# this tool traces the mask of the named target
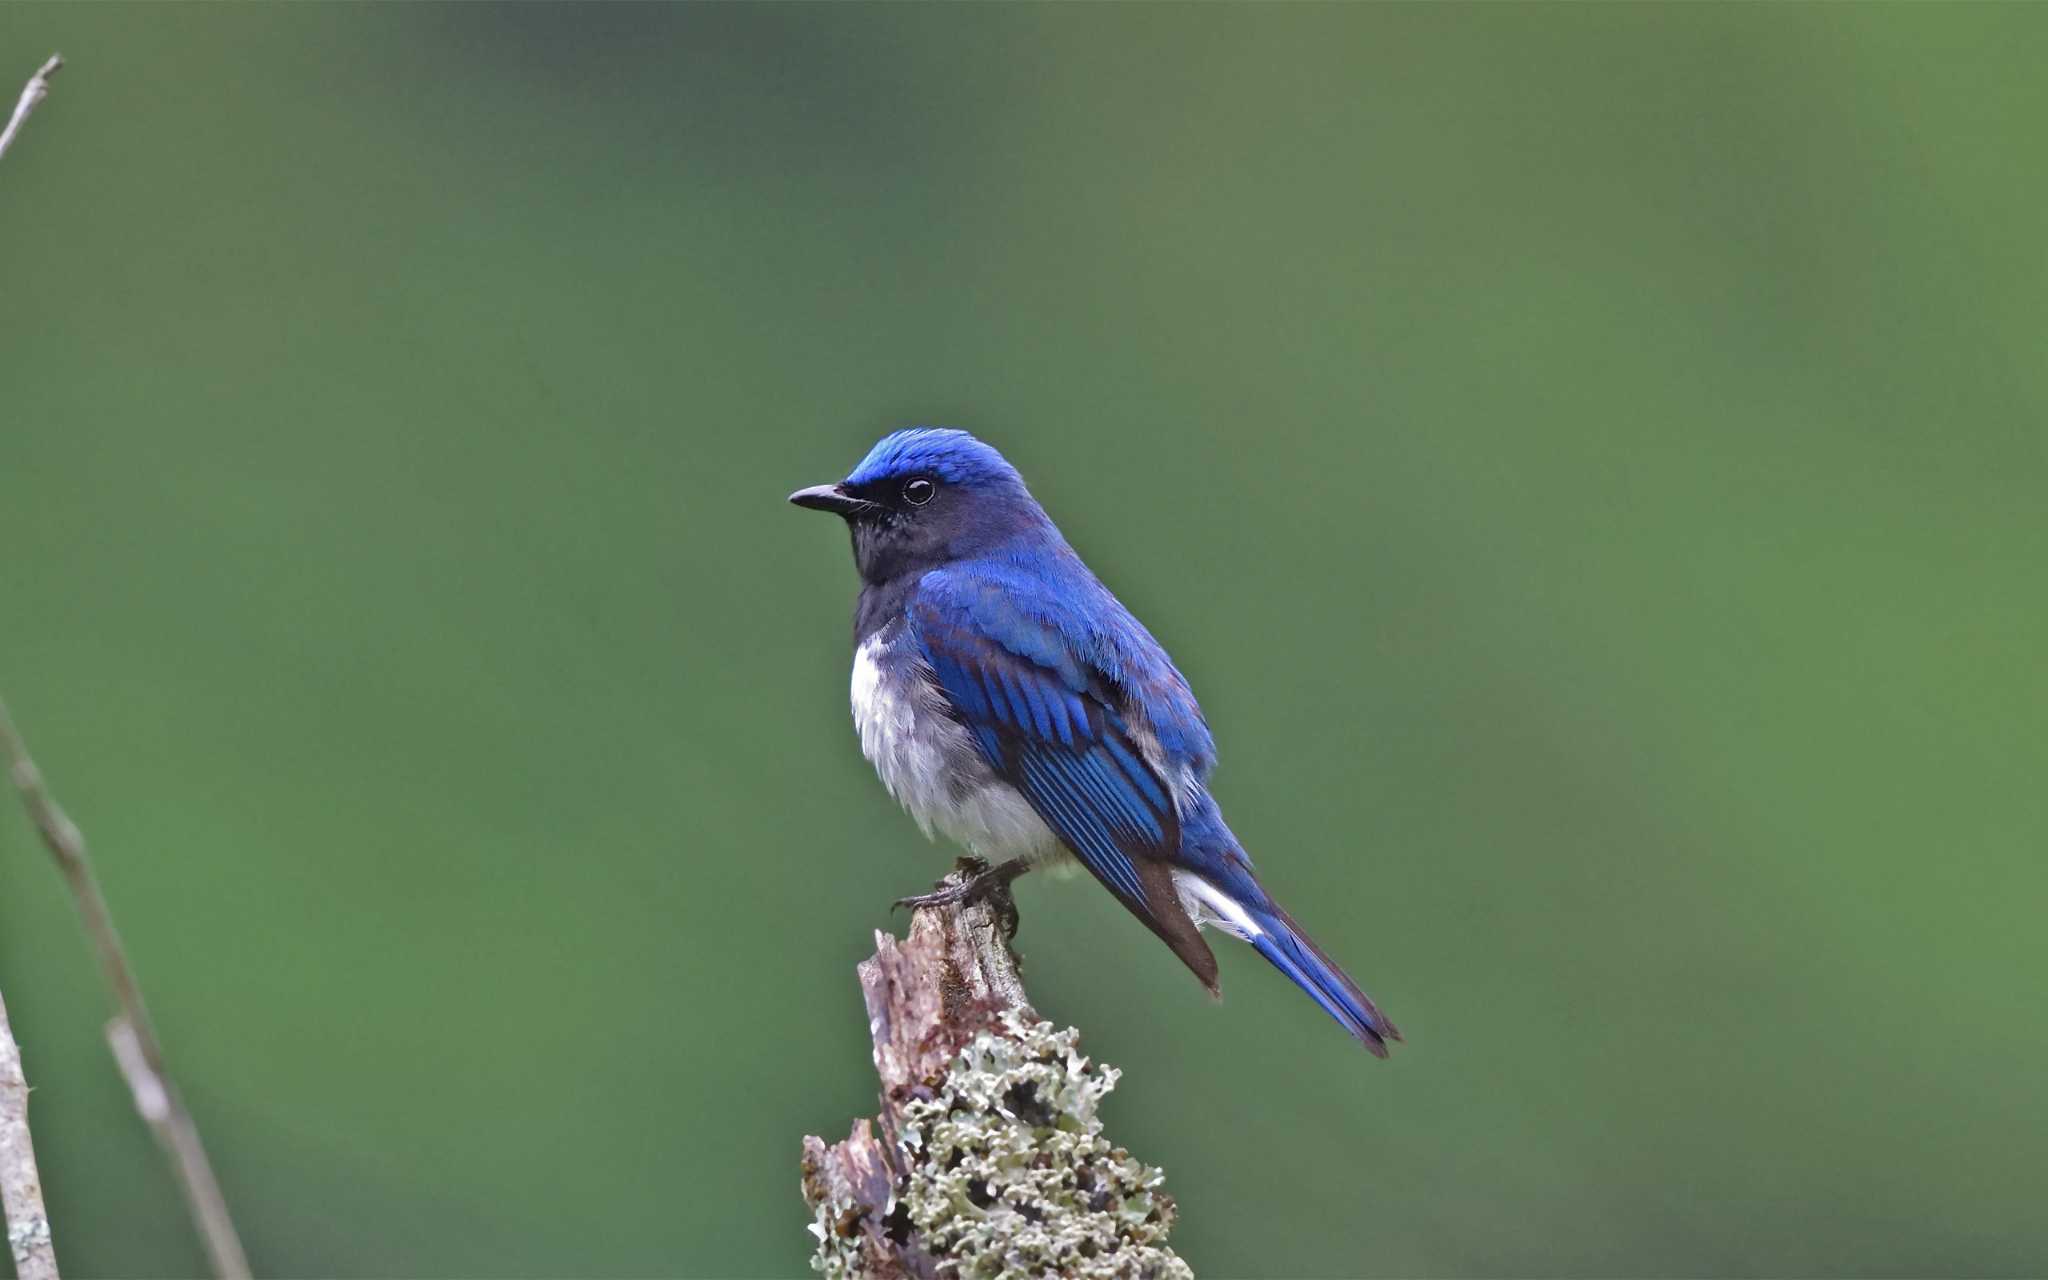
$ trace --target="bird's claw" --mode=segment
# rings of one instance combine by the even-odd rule
[[[891,911],[902,908],[916,909],[941,907],[970,901],[977,896],[977,891],[986,892],[990,885],[978,878],[947,886],[927,893],[898,898],[891,905]]]
[[[957,863],[955,872],[930,892],[896,899],[890,910],[907,907],[913,910],[975,904],[985,899],[992,899],[1003,925],[1005,936],[1014,937],[1017,927],[1016,911],[1007,887],[1031,865],[1023,859],[1014,859],[993,867],[978,858],[962,857]]]

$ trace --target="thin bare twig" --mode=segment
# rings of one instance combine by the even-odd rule
[[[48,95],[48,79],[64,66],[61,55],[53,54],[27,83],[4,130],[0,132],[0,157],[4,155],[13,143],[20,128],[37,105]]]
[[[67,881],[118,1009],[106,1032],[117,1063],[130,1088],[138,1110],[164,1149],[217,1275],[225,1280],[243,1280],[250,1275],[248,1263],[197,1129],[165,1067],[162,1049],[96,878],[82,833],[55,802],[13,723],[4,702],[0,700],[0,751],[9,763],[13,781],[43,839]]]
[[[0,1209],[4,1209],[8,1240],[17,1280],[58,1280],[58,1273],[27,1116],[29,1090],[22,1069],[19,1048],[12,1035],[4,1000],[0,1000]]]

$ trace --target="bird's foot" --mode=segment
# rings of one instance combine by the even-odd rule
[[[1007,885],[1030,868],[1025,859],[1015,858],[992,867],[979,858],[963,857],[957,860],[956,871],[948,875],[932,892],[900,898],[893,903],[893,907],[923,908],[972,903]]]
[[[979,859],[964,857],[958,860],[957,868],[931,892],[897,899],[891,909],[907,907],[913,909],[967,905],[998,894],[998,912],[1009,923],[1008,932],[1014,933],[1015,907],[1009,900],[1008,885],[1031,867],[1027,859],[1014,858],[992,867]]]
[[[981,881],[977,878],[949,884],[923,894],[906,896],[893,901],[892,909],[909,908],[913,910],[924,908],[935,908],[967,902],[976,896],[975,890],[979,887]]]

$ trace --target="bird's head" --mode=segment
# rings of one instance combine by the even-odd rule
[[[850,528],[857,567],[866,581],[880,583],[988,550],[1022,533],[1050,527],[1015,468],[993,448],[962,430],[914,427],[885,436],[842,482],[802,489],[788,496],[791,504],[841,514]]]

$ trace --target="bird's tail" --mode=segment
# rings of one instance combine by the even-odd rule
[[[1380,1058],[1387,1055],[1387,1042],[1401,1040],[1399,1032],[1355,982],[1310,939],[1291,916],[1266,894],[1251,873],[1248,862],[1238,854],[1224,860],[1216,879],[1188,870],[1176,871],[1175,881],[1185,906],[1197,921],[1216,926],[1243,939],[1312,998],[1368,1050]]]
[[[1246,939],[1266,959],[1301,988],[1376,1057],[1388,1056],[1387,1041],[1400,1041],[1400,1032],[1350,977],[1269,897],[1260,908],[1247,905],[1247,913],[1259,931]]]

